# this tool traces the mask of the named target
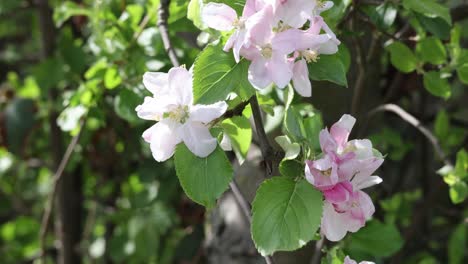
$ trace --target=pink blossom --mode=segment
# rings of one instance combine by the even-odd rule
[[[321,231],[329,241],[338,241],[344,238],[347,232],[356,232],[365,225],[366,221],[369,220],[375,211],[375,208],[370,197],[364,192],[360,190],[355,191],[351,191],[347,188],[343,188],[336,193],[345,194],[346,197],[341,197],[337,194],[333,197],[342,199],[347,198],[345,201],[334,203],[328,200],[325,200],[323,210],[323,214],[321,224]]]
[[[173,154],[177,144],[184,142],[191,152],[200,157],[206,157],[215,150],[217,143],[216,139],[210,134],[208,124],[215,119],[221,116],[227,110],[227,104],[224,102],[219,102],[209,105],[193,105],[192,82],[192,74],[183,67],[172,68],[168,73],[146,73],[143,77],[143,82],[146,87],[153,95],[153,97],[146,97],[143,103],[136,108],[137,113],[140,118],[159,122],[145,131],[142,136],[145,141],[149,143],[153,156],[156,161],[164,161],[170,158]]]
[[[357,232],[373,214],[375,210],[372,202],[368,195],[361,190],[383,182],[381,178],[372,174],[384,163],[381,155],[374,153],[371,142],[367,139],[347,141],[356,120],[351,115],[343,115],[341,119],[329,129],[322,130],[319,135],[320,143],[323,154],[321,158],[311,161],[306,161],[305,174],[308,181],[324,194],[325,200],[322,221],[322,233],[331,241],[341,240],[349,232]]]
[[[348,256],[346,256],[344,260],[343,264],[358,264],[355,260],[353,260]],[[362,261],[358,263],[361,264],[375,264],[374,262],[366,261]]]

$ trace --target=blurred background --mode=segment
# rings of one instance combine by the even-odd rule
[[[250,240],[249,228],[229,191],[224,195],[215,209],[208,211],[188,199],[181,190],[172,162],[158,163],[153,160],[148,145],[141,140],[141,133],[152,124],[138,119],[134,110],[147,93],[142,85],[142,75],[147,71],[167,71],[172,66],[164,48],[157,26],[159,0],[78,0],[74,1],[44,0],[0,0],[0,263],[250,263],[264,263]],[[327,256],[343,252],[357,259],[369,258],[379,263],[468,263],[467,154],[468,147],[468,1],[437,1],[451,10],[452,26],[436,16],[422,16],[406,10],[398,0],[384,1],[335,0],[335,8],[323,14],[342,42],[349,61],[348,88],[325,82],[313,82],[313,98],[303,100],[322,113],[325,126],[332,124],[344,113],[351,113],[359,119],[352,138],[372,138],[376,148],[386,155],[386,161],[378,173],[385,181],[370,191],[377,209],[374,219],[358,233],[349,235],[339,244],[326,243]],[[210,35],[201,32],[187,16],[188,0],[171,0],[168,23],[171,40],[181,63],[190,67],[197,55],[210,39]],[[236,169],[236,178],[245,196],[251,201],[264,173],[259,148],[252,144],[247,161]],[[388,46],[389,41],[400,41],[421,57],[442,46],[444,56],[439,63],[420,63],[415,71],[405,71],[405,56],[398,57]],[[315,242],[295,252],[275,254],[276,263],[311,263]],[[372,110],[388,103],[397,105],[412,115],[433,135],[432,142],[418,128],[383,108]],[[265,112],[267,131],[272,140],[281,133],[282,111]],[[429,70],[446,74],[442,81],[423,77]],[[437,39],[426,47],[417,44],[426,37]],[[440,58],[428,55],[431,62]],[[450,171],[448,163],[457,167]]]

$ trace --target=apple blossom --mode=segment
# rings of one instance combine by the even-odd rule
[[[153,95],[153,97],[146,97],[143,103],[136,108],[137,113],[140,118],[147,120],[159,121],[157,123],[145,131],[142,135],[145,141],[149,143],[153,156],[156,161],[164,161],[170,158],[173,154],[177,144],[184,142],[188,149],[197,156],[202,157],[206,157],[215,150],[217,143],[216,139],[210,134],[208,124],[215,119],[221,116],[227,110],[227,104],[224,102],[219,102],[209,105],[193,105],[192,82],[192,74],[183,67],[176,67],[171,69],[168,73],[158,73],[148,72],[143,77],[143,82],[145,86]]]
[[[355,260],[353,260],[348,256],[346,256],[344,260],[343,264],[358,264]],[[361,264],[375,264],[374,262],[366,261],[362,261],[358,263]]]
[[[370,141],[366,139],[348,141],[349,135],[355,123],[355,118],[349,115],[343,115],[341,119],[331,127],[329,131],[325,129],[321,131],[319,135],[320,145],[324,155],[315,161],[306,161],[305,171],[306,179],[315,187],[323,193],[325,198],[321,229],[322,233],[331,241],[339,241],[349,232],[357,232],[373,214],[375,210],[371,198],[361,190],[382,182],[381,178],[372,174],[384,163],[381,155],[375,154]]]

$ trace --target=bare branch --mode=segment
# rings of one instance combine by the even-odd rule
[[[266,171],[266,177],[268,178],[272,176],[273,170],[274,151],[272,147],[269,142],[268,138],[264,129],[262,118],[261,110],[256,96],[254,96],[250,99],[250,103],[252,108],[253,117],[260,147],[263,158],[265,163]]]
[[[372,116],[380,112],[392,112],[398,115],[402,119],[420,131],[429,141],[432,145],[435,151],[438,156],[446,165],[453,166],[451,162],[447,157],[446,153],[444,152],[437,139],[430,130],[423,126],[421,122],[415,117],[407,112],[399,106],[394,104],[386,104],[378,107],[369,112],[369,116]]]
[[[168,55],[170,59],[172,64],[176,67],[180,65],[174,50],[171,43],[169,35],[168,30],[167,20],[169,15],[169,6],[170,0],[161,0],[160,2],[160,6],[158,12],[158,26],[160,33],[166,52]]]
[[[310,263],[311,264],[319,264],[321,259],[322,251],[322,249],[325,243],[325,240],[323,236],[322,237],[322,238],[316,242],[314,252],[314,254]]]
[[[58,187],[64,173],[65,169],[76,146],[78,142],[86,120],[82,120],[80,126],[78,134],[73,137],[70,143],[67,148],[65,153],[55,173],[53,178],[52,189],[48,196],[47,201],[46,207],[42,219],[40,233],[40,241],[41,257],[45,257],[46,247],[46,237],[48,230],[54,202]],[[43,259],[44,264],[46,259]]]

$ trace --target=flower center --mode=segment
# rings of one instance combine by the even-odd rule
[[[301,54],[306,60],[308,63],[313,62],[317,62],[318,58],[319,60],[319,55],[316,51],[312,50],[304,50],[306,51],[302,51]]]
[[[321,0],[317,0],[316,4],[318,8],[324,8],[326,4],[325,1]]]
[[[245,27],[245,20],[242,18],[236,18],[233,23],[233,26],[239,29],[244,29]]]
[[[189,116],[189,107],[185,105],[186,106],[181,106],[183,105],[179,106],[169,113],[168,112],[168,117],[173,120],[179,123],[183,123],[182,124],[186,122]]]
[[[332,172],[332,169],[331,168],[325,171],[322,171],[322,174],[327,177],[330,177]]]
[[[271,44],[267,44],[267,45],[261,48],[261,53],[264,58],[270,59],[272,56],[272,52],[273,52]]]

